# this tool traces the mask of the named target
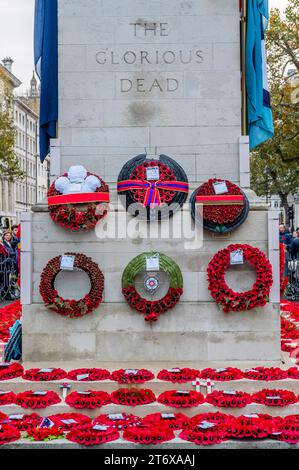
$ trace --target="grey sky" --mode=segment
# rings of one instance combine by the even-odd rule
[[[20,89],[24,93],[28,87],[32,75],[33,65],[33,33],[34,11],[34,0],[0,0],[0,60],[6,56],[11,56],[15,61],[13,68],[13,73],[24,83]],[[274,7],[283,8],[286,4],[288,0],[270,0],[270,7]]]

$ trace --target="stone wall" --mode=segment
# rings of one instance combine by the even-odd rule
[[[168,0],[59,0],[59,146],[51,157],[53,177],[67,170],[71,164],[81,163],[110,183],[113,204],[117,201],[115,190],[117,177],[123,163],[146,150],[150,154],[167,154],[179,162],[186,171],[192,189],[211,177],[227,178],[246,187],[251,207],[250,214],[244,225],[228,236],[216,237],[204,232],[202,245],[197,250],[187,249],[184,240],[141,238],[147,224],[141,224],[133,238],[99,239],[94,232],[74,234],[65,231],[51,221],[44,205],[35,207],[32,224],[32,251],[28,249],[27,258],[32,265],[32,294],[24,308],[24,356],[26,360],[75,360],[130,361],[137,357],[142,361],[157,361],[278,360],[280,355],[278,295],[278,277],[276,224],[248,187],[248,145],[239,145],[241,121],[239,21],[239,2],[235,0],[196,0],[192,1]],[[267,307],[245,313],[223,314],[212,300],[207,289],[206,268],[215,252],[233,242],[248,243],[258,247],[268,254],[275,265],[275,287]],[[97,262],[105,275],[104,303],[92,314],[85,318],[73,320],[63,318],[45,309],[38,292],[40,274],[49,259],[67,251],[84,252]],[[179,305],[150,326],[124,302],[121,292],[121,275],[128,262],[138,254],[150,250],[160,251],[172,257],[180,265],[184,279],[184,294]],[[227,277],[235,289],[248,289],[254,280],[254,272],[239,269]],[[89,287],[84,279],[71,280],[66,277],[57,282],[64,296],[73,296],[77,288],[84,292]],[[175,216],[175,223],[182,215],[190,221],[189,209],[187,204],[182,213]],[[117,213],[125,215],[120,206]]]

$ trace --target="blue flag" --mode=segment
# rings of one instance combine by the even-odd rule
[[[58,116],[58,13],[57,0],[35,0],[35,22],[34,45],[34,54],[36,71],[41,81],[40,114],[40,158],[43,163],[50,150],[50,139],[56,137],[56,131]]]
[[[273,120],[270,104],[270,98],[267,74],[265,39],[265,32],[267,27],[269,15],[268,0],[248,0],[247,13],[246,59],[246,80],[247,102],[248,132],[249,135],[250,149],[256,148],[256,146],[273,137],[274,133]]]

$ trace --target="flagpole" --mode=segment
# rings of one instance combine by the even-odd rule
[[[247,0],[242,0],[242,5],[241,28],[241,50],[242,70],[241,68],[242,74],[242,135],[247,135],[247,107],[246,84],[246,44],[247,22]]]

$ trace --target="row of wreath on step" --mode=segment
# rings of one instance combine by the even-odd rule
[[[147,221],[155,221],[169,218],[181,208],[187,199],[189,191],[189,183],[185,171],[176,161],[166,155],[161,155],[156,159],[148,159],[146,155],[139,155],[126,163],[122,169],[118,178],[117,189],[121,202],[131,215]],[[78,231],[94,229],[99,221],[108,215],[110,204],[110,196],[108,184],[99,176],[89,172],[81,165],[70,166],[68,171],[53,182],[48,192],[48,205],[50,215],[53,221],[66,229],[73,231]],[[219,178],[213,178],[203,184],[194,191],[190,199],[190,206],[192,218],[207,230],[221,234],[233,231],[246,221],[249,211],[249,202],[243,191],[235,184],[228,180]]]
[[[81,368],[72,370],[67,372],[61,368],[37,368],[29,369],[25,371],[22,365],[17,362],[0,364],[0,381],[10,380],[18,378],[23,378],[24,380],[42,382],[62,380],[67,379],[72,381],[87,382],[109,380],[114,381],[120,384],[141,384],[155,379],[155,375],[150,371],[146,369],[120,369],[110,373],[107,369],[97,368]],[[219,381],[232,381],[244,379],[263,381],[272,381],[290,379],[299,380],[299,366],[295,366],[283,371],[278,367],[264,367],[260,366],[242,371],[236,367],[216,368],[207,368],[202,371],[185,367],[179,368],[162,369],[157,375],[158,380],[176,383],[187,383],[195,380],[195,385],[200,385],[204,381],[208,381],[208,386],[213,386],[212,380]]]
[[[89,390],[85,391],[74,391],[68,394],[68,386],[62,387],[62,398],[55,392],[51,390],[38,390],[34,391],[30,390],[16,394],[12,391],[6,390],[0,392],[0,406],[4,406],[15,404],[23,408],[36,409],[41,409],[64,402],[71,407],[77,409],[95,409],[112,403],[125,406],[140,406],[157,402],[169,407],[180,408],[188,408],[197,407],[204,403],[210,404],[216,407],[235,408],[242,408],[252,403],[255,403],[271,407],[283,407],[294,404],[299,402],[299,396],[292,391],[279,389],[263,389],[252,394],[241,391],[221,391],[215,390],[205,396],[201,393],[197,391],[183,390],[170,390],[163,392],[157,397],[151,389],[133,388],[120,388],[112,392],[111,394],[105,391]]]
[[[236,417],[218,412],[216,413],[203,413],[190,418],[181,413],[154,413],[141,418],[135,415],[123,413],[113,414],[102,414],[93,420],[85,415],[77,413],[59,413],[43,418],[34,413],[27,415],[13,415],[7,416],[0,412],[0,444],[7,444],[22,438],[28,439],[32,441],[45,441],[66,438],[75,443],[88,446],[102,444],[116,440],[121,437],[125,440],[139,444],[158,444],[169,441],[177,437],[198,445],[212,445],[231,439],[272,439],[293,444],[299,443],[299,415],[289,415],[284,418],[271,416],[266,414],[249,414]]]

